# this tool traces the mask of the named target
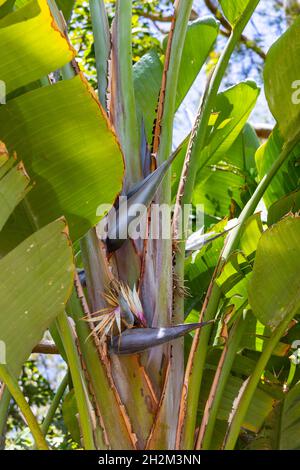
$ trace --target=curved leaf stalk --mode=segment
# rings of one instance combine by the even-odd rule
[[[41,430],[44,436],[46,436],[53,419],[56,411],[58,407],[63,396],[69,381],[69,372],[67,372],[64,377],[56,391],[54,398],[50,406],[45,418],[42,423],[41,426]]]
[[[241,36],[242,32],[249,21],[260,0],[250,0],[242,16],[232,31],[226,46],[210,79],[200,104],[189,142],[178,189],[173,221],[173,228],[174,238],[178,240],[182,228],[182,232],[186,237],[186,218],[184,215],[184,210],[185,204],[190,204],[195,183],[198,172],[207,162],[199,162],[199,157],[205,146],[209,120],[211,113],[213,109],[219,88],[231,56]],[[185,240],[178,242],[178,248],[175,254],[174,269],[177,278],[183,286],[184,281],[184,259],[182,255],[185,249]],[[174,318],[180,317],[184,309],[184,299],[176,294],[174,302]],[[180,227],[181,222],[184,227]]]
[[[241,428],[243,421],[260,380],[264,370],[276,346],[288,328],[291,321],[298,311],[293,311],[276,329],[269,340],[265,344],[263,351],[251,376],[247,379],[245,387],[242,392],[242,394],[237,401],[236,407],[232,417],[230,419],[230,425],[224,440],[223,446],[224,450],[234,450]]]
[[[181,418],[177,432],[177,446],[182,438],[182,448],[193,448],[193,439],[198,402],[208,345],[210,332],[208,328],[198,331],[195,335],[187,366],[181,404]],[[253,195],[244,208],[239,218],[236,228],[232,230],[227,239],[217,267],[209,288],[206,300],[204,304],[200,317],[200,321],[206,321],[214,319],[216,315],[221,297],[221,290],[215,282],[216,275],[221,271],[233,250],[237,247],[242,229],[246,221],[255,210],[260,201],[273,178],[289,156],[296,144],[296,140],[285,145],[281,153],[269,171],[261,181],[257,187]]]
[[[1,380],[5,383],[12,396],[16,402],[25,418],[26,421],[34,438],[36,445],[39,450],[49,450],[48,445],[44,437],[40,427],[36,419],[19,386],[17,379],[10,373],[9,368],[3,365],[0,365],[0,376]]]
[[[176,449],[182,449],[189,450],[194,448],[194,437],[196,422],[196,418],[202,377],[205,365],[208,344],[211,332],[211,326],[208,327],[195,333],[187,364],[182,391],[176,439]],[[211,320],[215,318],[221,296],[221,291],[217,284],[213,281],[210,286],[203,307],[200,317],[201,322],[205,315],[205,320]],[[199,346],[201,340],[201,349]]]
[[[227,261],[232,251],[236,249],[239,242],[240,236],[246,221],[254,212],[256,208],[273,178],[287,159],[297,144],[298,140],[298,136],[292,141],[288,142],[284,144],[283,148],[280,154],[273,164],[269,171],[263,178],[260,182],[251,198],[246,205],[238,219],[237,225],[231,232],[226,240],[226,241],[222,255],[222,258]]]
[[[107,99],[108,77],[108,66],[111,49],[111,42],[108,19],[105,7],[103,0],[89,0],[90,12],[94,39],[96,67],[97,71],[98,87],[98,96],[103,108],[107,110]]]
[[[0,450],[4,449],[5,443],[5,437],[7,418],[9,410],[11,395],[7,387],[3,384],[1,388],[0,397]]]
[[[67,357],[74,388],[77,406],[79,414],[80,428],[82,433],[84,448],[87,450],[94,450],[95,448],[93,433],[93,425],[91,417],[91,409],[85,384],[83,378],[81,365],[72,330],[66,313],[62,313],[57,318],[56,322],[63,342]]]
[[[226,342],[218,365],[208,399],[207,400],[201,425],[196,442],[196,449],[205,449],[209,450],[215,427],[219,406],[222,400],[223,394],[231,368],[238,350],[240,341],[244,333],[247,322],[246,318],[247,312],[241,312],[240,316],[235,323],[227,338],[225,338]]]

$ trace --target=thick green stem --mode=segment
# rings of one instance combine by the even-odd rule
[[[111,43],[108,19],[105,7],[103,0],[89,0],[90,10],[94,40],[95,54],[98,85],[98,93],[99,99],[104,109],[107,109],[107,98],[108,76],[108,64],[111,47]]]
[[[56,392],[53,400],[50,406],[46,416],[44,420],[41,425],[41,430],[44,436],[46,436],[50,426],[52,422],[56,411],[68,384],[69,378],[69,373],[66,373]]]
[[[210,331],[209,328],[201,329],[195,336],[192,350],[190,354],[189,362],[191,365],[191,369],[188,384],[187,409],[182,448],[189,449],[193,447],[194,433],[199,396],[200,390],[207,352]],[[242,228],[246,221],[255,210],[262,197],[273,178],[286,160],[296,144],[296,142],[286,143],[281,153],[269,171],[261,181],[253,195],[243,210],[239,218],[237,227],[229,235],[224,248],[218,268],[219,273],[232,252],[238,246]],[[211,294],[204,315],[204,320],[210,320],[215,318],[221,297],[221,291],[213,279]]]
[[[87,450],[94,450],[95,448],[93,436],[93,427],[90,414],[91,409],[85,384],[84,382],[82,369],[72,330],[66,313],[63,313],[58,316],[57,321],[58,328],[63,342],[67,357],[75,392],[76,401],[79,414],[80,426],[82,432],[84,447]]]
[[[29,427],[36,444],[37,448],[40,450],[49,450],[47,443],[44,437],[37,421],[19,386],[18,381],[5,365],[0,365],[0,376],[1,380],[5,383],[9,391],[19,407]]]

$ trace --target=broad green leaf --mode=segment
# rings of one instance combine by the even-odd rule
[[[298,145],[291,154],[286,162],[282,166],[278,172],[276,173],[264,195],[264,201],[267,207],[268,208],[278,200],[287,194],[299,188],[300,176],[299,153],[300,146]],[[283,147],[283,140],[279,132],[278,127],[276,127],[266,143],[261,146],[256,153],[255,157],[259,177],[261,180],[269,170],[278,157]]]
[[[31,1],[32,0],[16,0],[15,3],[15,9],[21,8],[23,7]]]
[[[229,216],[236,217],[252,194],[256,186],[255,177],[256,173],[255,169],[254,156],[259,144],[254,131],[250,125],[246,124],[249,115],[255,104],[258,94],[258,89],[243,83],[219,95],[216,110],[217,119],[211,130],[211,134],[207,145],[199,158],[200,166],[193,196],[193,203],[204,203],[206,213],[219,217]]]
[[[218,94],[215,107],[211,116],[209,134],[206,146],[199,156],[199,168],[192,201],[196,204],[205,203],[206,213],[220,217],[227,216],[231,208],[232,201],[235,201],[237,207],[242,207],[255,187],[254,177],[255,175],[254,154],[258,147],[258,140],[249,124],[244,128],[258,97],[259,90],[253,82],[243,82]],[[182,148],[172,167],[173,184],[172,191],[174,196],[176,192],[187,147],[188,138]]]
[[[217,37],[219,28],[217,23],[214,18],[209,17],[195,21],[188,26],[182,57],[181,65],[179,75],[176,99],[176,108],[178,108],[186,95],[201,69]],[[163,66],[158,55],[155,51],[149,51],[134,67],[134,82],[136,98],[139,112],[143,117],[145,124],[148,140],[151,140],[152,131],[162,79]]]
[[[300,208],[300,190],[296,190],[285,196],[281,198],[277,201],[269,208],[268,215],[268,224],[271,225],[275,223],[284,216],[290,212],[294,213],[299,212]]]
[[[252,110],[256,103],[260,90],[254,81],[244,81],[218,94],[213,112],[215,119],[211,120],[210,133],[206,146],[201,155],[201,163],[205,162],[215,163],[220,161],[224,154],[233,144],[244,127]],[[240,159],[243,159],[241,154]]]
[[[229,22],[234,26],[242,15],[245,9],[250,2],[252,0],[220,0],[220,4],[225,15]]]
[[[252,314],[248,316],[248,321],[247,328],[242,338],[240,343],[240,347],[248,349],[254,351],[258,352],[262,352],[266,341],[271,335],[271,330],[267,327],[259,322],[255,316]],[[290,344],[281,342],[278,342],[272,354],[276,356],[283,357],[287,356],[290,349]]]
[[[243,251],[236,251],[232,253],[222,270],[216,281],[230,305],[233,305],[235,312],[242,308],[244,309],[248,303],[248,297],[247,286],[252,273],[252,266],[251,261],[254,255],[263,230],[260,218],[260,214],[256,214],[249,218],[241,234],[240,245],[240,249]]]
[[[249,217],[244,226],[241,233],[240,241],[239,246],[243,253],[248,259],[252,259],[252,258],[255,253],[260,239],[263,232],[263,228],[260,213],[257,213]]]
[[[54,222],[35,233],[7,255],[0,260],[0,322],[1,326],[0,339],[6,347],[6,363],[17,375],[22,364],[30,354],[33,348],[41,339],[45,331],[50,325],[58,314],[64,311],[66,302],[71,292],[74,268],[72,250],[68,236],[65,221],[61,219]]]
[[[283,319],[296,315],[300,307],[300,286],[299,269],[300,247],[299,243],[300,235],[300,218],[291,216],[284,219],[263,233],[260,239],[257,250],[254,265],[252,277],[248,284],[248,288],[249,302],[254,313],[262,324],[269,326],[272,330],[278,326]]]
[[[185,265],[185,272],[186,286],[191,294],[186,299],[186,312],[191,315],[187,318],[187,322],[196,322],[199,318],[199,309],[203,300],[212,275],[219,258],[220,252],[224,243],[224,238],[220,237],[212,241],[212,243],[203,247],[197,254],[197,252],[187,259]],[[208,230],[218,233],[223,232],[228,220],[225,220],[220,222]],[[198,310],[193,313],[192,311],[194,308]]]
[[[278,123],[280,131],[285,141],[291,141],[300,136],[299,120],[300,116],[300,99],[299,95],[300,81],[299,73],[300,65],[300,18],[297,18],[293,24],[273,45],[268,52],[264,72],[265,93],[271,111]]]
[[[243,427],[253,432],[258,432],[266,418],[272,409],[274,400],[272,396],[259,388],[257,388],[252,400],[251,404],[244,421]],[[230,375],[225,388],[218,413],[218,419],[225,421],[227,421],[231,411],[234,401],[238,395],[243,383],[243,379],[234,375]],[[200,410],[203,410],[213,378],[213,371],[209,370],[206,370],[204,377],[200,398]]]
[[[1,57],[0,68],[0,80],[3,80],[6,84],[7,93],[30,83],[54,71],[71,60],[74,56],[75,52],[63,36],[56,26],[46,1],[44,0],[32,0],[22,8],[19,9],[0,20],[0,53]]]
[[[28,176],[21,162],[10,169],[0,180],[0,232],[4,225],[12,213],[16,206],[20,203],[31,188],[29,183],[30,181]]]
[[[57,5],[59,9],[63,14],[66,21],[68,22],[70,19],[71,18],[73,9],[75,5],[75,1],[77,0],[55,0]]]
[[[231,371],[234,376],[238,376],[242,378],[248,377],[252,374],[257,362],[257,358],[256,354],[251,357],[248,355],[244,355],[241,351],[235,356]],[[264,376],[267,380],[260,383],[259,387],[274,398],[281,400],[283,396],[282,388],[282,384],[280,380],[272,373],[267,369]],[[213,348],[210,352],[207,360],[209,368],[215,369],[219,362],[221,352],[220,348]],[[250,320],[250,324],[253,317],[249,312],[247,316]]]
[[[300,450],[300,403],[299,399],[300,393],[300,383],[297,383],[286,395],[283,401],[277,404],[277,405],[268,417],[263,427],[255,439],[250,444],[248,448],[252,450]]]
[[[0,0],[0,19],[1,19],[12,11],[14,7],[16,0]]]
[[[297,383],[288,393],[284,401],[281,417],[280,424],[280,432],[281,430],[279,448],[283,450],[300,450],[300,403],[299,399],[300,393],[300,383]]]
[[[6,147],[5,144],[0,141],[0,169],[8,162],[9,158],[8,152]],[[2,176],[0,173],[0,177]]]
[[[234,252],[230,257],[217,281],[218,284],[221,288],[224,295],[227,300],[226,305],[233,307],[233,313],[237,312],[241,309],[246,309],[248,302],[247,286],[251,275],[251,266],[248,261],[241,252]]]
[[[195,80],[207,58],[209,53],[213,46],[217,37],[219,30],[219,25],[213,17],[208,17],[206,18],[201,18],[191,23],[188,27],[184,46],[180,68],[176,100],[176,107],[179,107]]]
[[[28,211],[38,227],[43,226],[63,215],[67,218],[72,239],[76,240],[84,235],[88,229],[99,221],[101,214],[96,214],[99,204],[111,204],[122,186],[123,164],[121,153],[115,138],[96,98],[86,82],[79,75],[73,79],[60,82],[52,86],[41,88],[14,99],[0,108],[0,139],[6,142],[9,151],[17,151],[18,156],[22,159],[35,186],[26,199]],[[25,231],[26,221],[19,211],[9,225],[11,242],[17,236],[20,227]]]
[[[222,290],[225,295],[229,296],[229,292],[251,271],[251,267],[246,257],[241,252],[237,251],[232,253],[217,279],[216,278],[216,282]]]

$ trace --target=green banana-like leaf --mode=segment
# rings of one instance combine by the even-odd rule
[[[246,257],[239,251],[235,251],[229,258],[222,271],[216,280],[217,283],[227,297],[232,297],[232,289],[238,290],[237,287],[241,287],[240,285],[240,281],[244,280],[247,275],[251,271],[251,267]],[[239,296],[241,296],[241,292],[239,292]],[[247,300],[247,297],[243,300]]]
[[[217,37],[219,28],[218,24],[213,17],[208,17],[195,21],[188,26],[182,57],[178,82],[178,87],[176,95],[176,109],[178,108],[186,95],[201,69]],[[153,124],[156,114],[156,110],[162,79],[163,67],[158,54],[154,51],[149,51],[134,67],[134,83],[139,115],[143,118],[145,124],[148,141],[150,142],[153,128]]]
[[[242,15],[245,9],[250,2],[252,0],[220,0],[220,4],[225,15],[228,20],[231,24],[233,26],[234,26]]]
[[[300,402],[299,402],[300,386],[299,381],[286,395],[283,401],[279,403],[270,414],[265,422],[263,427],[255,439],[249,445],[248,449],[253,450],[300,450]]]
[[[208,245],[203,246],[199,252],[186,259],[185,266],[185,272],[186,286],[190,294],[186,299],[186,314],[188,315],[186,321],[190,323],[197,322],[199,318],[199,311],[210,281],[212,276],[225,240],[220,236],[219,238],[215,239]],[[224,220],[210,228],[209,231],[213,231],[216,233],[222,233],[226,226],[228,220]]]
[[[273,397],[260,388],[257,388],[247,414],[243,423],[243,427],[253,432],[258,432],[266,418],[272,409],[274,400]],[[227,420],[230,414],[234,400],[238,395],[240,389],[243,383],[243,379],[231,374],[226,385],[218,413],[218,419],[225,421]],[[209,392],[213,377],[213,371],[207,370],[204,377],[200,398],[199,408],[202,412]]]
[[[259,241],[263,231],[260,218],[260,214],[256,214],[249,218],[242,231],[240,242],[240,251],[233,252],[226,263],[216,281],[230,305],[234,307],[235,312],[241,308],[245,308],[248,303],[248,297],[247,286],[252,273],[252,268],[251,261],[254,255]]]
[[[0,20],[0,54],[1,58],[0,67],[0,79],[6,83],[6,89],[8,94],[12,91],[30,83],[54,71],[71,60],[74,56],[75,52],[63,36],[56,26],[46,0],[32,0],[23,7],[11,13]]]
[[[180,68],[176,99],[176,108],[178,108],[193,84],[208,56],[217,38],[219,30],[219,25],[214,17],[204,17],[196,20],[189,24],[187,31]],[[167,42],[165,39],[165,47],[167,46]]]
[[[31,188],[29,178],[21,162],[11,168],[0,180],[0,232],[16,206],[20,203]],[[12,164],[8,161],[5,167],[8,167]]]
[[[240,347],[253,351],[262,352],[265,345],[265,341],[271,336],[271,332],[270,328],[260,323],[252,313],[248,315],[248,320],[247,327],[244,333],[240,342]],[[290,350],[290,344],[278,342],[272,353],[275,356],[282,357],[286,357]]]
[[[77,0],[55,0],[58,7],[61,12],[62,12],[64,17],[67,22],[69,21],[72,15],[72,12],[75,5],[75,1]]]
[[[218,217],[230,216],[233,217],[237,216],[251,196],[256,186],[255,177],[256,172],[255,169],[254,156],[259,144],[255,133],[251,126],[247,124],[229,149],[225,147],[229,141],[226,136],[223,143],[224,147],[223,157],[220,154],[221,161],[214,164],[209,164],[199,175],[198,183],[195,188],[193,197],[194,203],[204,203],[206,213]]]
[[[269,208],[268,215],[268,224],[271,225],[279,221],[283,217],[290,212],[294,213],[299,212],[300,208],[300,190],[296,190],[281,198],[277,201]]]
[[[255,259],[252,277],[249,282],[248,287],[249,302],[254,313],[262,324],[269,326],[272,330],[278,326],[283,320],[297,314],[300,307],[300,287],[299,268],[300,248],[299,244],[300,234],[300,218],[296,216],[290,216],[282,220],[263,233],[259,242]]]
[[[209,161],[211,164],[219,162],[223,158],[224,154],[233,144],[244,127],[256,103],[260,90],[256,83],[252,81],[244,81],[217,95],[216,103],[210,119],[209,126],[210,133],[207,144],[202,153],[201,157],[201,161],[205,163]],[[242,157],[240,154],[240,161]]]
[[[240,241],[239,245],[241,250],[248,260],[253,260],[256,252],[259,241],[263,232],[263,227],[261,219],[261,213],[256,213],[248,218],[242,230],[241,235]]]
[[[59,219],[35,233],[7,255],[0,260],[0,321],[1,327],[0,336],[1,344],[5,345],[6,363],[17,375],[22,364],[30,354],[33,348],[40,340],[43,334],[58,314],[64,311],[66,302],[70,294],[73,282],[74,268],[72,251],[65,220]]]
[[[268,208],[278,200],[293,191],[299,188],[300,173],[299,154],[300,147],[298,144],[287,160],[273,178],[264,196],[264,202]],[[255,156],[258,173],[260,180],[268,172],[272,165],[278,157],[282,149],[284,142],[279,132],[278,126],[276,127],[266,143],[263,144],[257,151]]]
[[[253,153],[258,146],[257,139],[248,125],[242,136],[241,134],[259,95],[259,89],[253,81],[246,81],[232,87],[219,94],[217,97],[215,106],[210,118],[208,138],[204,149],[199,156],[199,177],[197,178],[193,197],[195,198],[194,203],[203,203],[203,194],[201,186],[205,186],[206,182],[215,170],[213,166],[222,161],[223,167],[219,169],[218,176],[224,186],[220,186],[216,180],[217,192],[217,201],[209,200],[209,193],[206,202],[209,206],[209,212],[212,216],[218,210],[218,216],[223,217],[228,214],[228,201],[232,200],[229,192],[225,199],[218,193],[223,187],[230,188],[227,184],[229,179],[236,197],[241,204],[238,188],[244,185],[246,176],[255,166],[253,162]],[[172,166],[173,178],[172,193],[176,194],[182,167],[188,144],[188,139],[186,139],[179,151],[178,157]],[[241,140],[233,147],[239,136]],[[207,193],[205,187],[203,187],[205,198]],[[218,201],[223,207],[217,207]],[[234,172],[235,178],[229,174]],[[246,160],[244,157],[246,152]]]
[[[17,165],[15,158],[9,157],[8,152],[4,144],[0,140],[0,232],[17,205],[21,202],[24,197],[31,188],[29,178],[21,161]]]
[[[299,79],[300,59],[300,18],[297,18],[291,27],[276,41],[268,52],[264,72],[265,93],[271,111],[278,123],[280,131],[285,141],[290,141],[300,137],[299,119],[300,117],[300,83]]]
[[[97,207],[102,203],[111,204],[121,188],[124,168],[120,150],[99,103],[88,85],[80,75],[72,79],[60,82],[52,86],[41,88],[11,100],[0,108],[0,139],[6,142],[10,152],[16,150],[19,157],[23,159],[27,170],[36,186],[27,197],[27,208],[36,225],[41,227],[63,215],[67,218],[70,229],[71,239],[76,240],[83,236],[89,228],[97,223],[101,217],[100,210],[96,216]],[[12,244],[20,241],[20,226],[24,232],[28,224],[23,212],[19,211],[10,222],[6,236]]]
[[[1,0],[0,3],[0,19],[1,19],[8,14],[13,11],[14,5],[16,1],[17,0]]]

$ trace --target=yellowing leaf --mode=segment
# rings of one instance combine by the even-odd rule
[[[54,71],[68,62],[74,57],[75,52],[58,29],[50,12],[47,1],[43,0],[32,0],[28,4],[3,18],[0,22],[0,79],[6,83],[7,93],[32,82]]]

